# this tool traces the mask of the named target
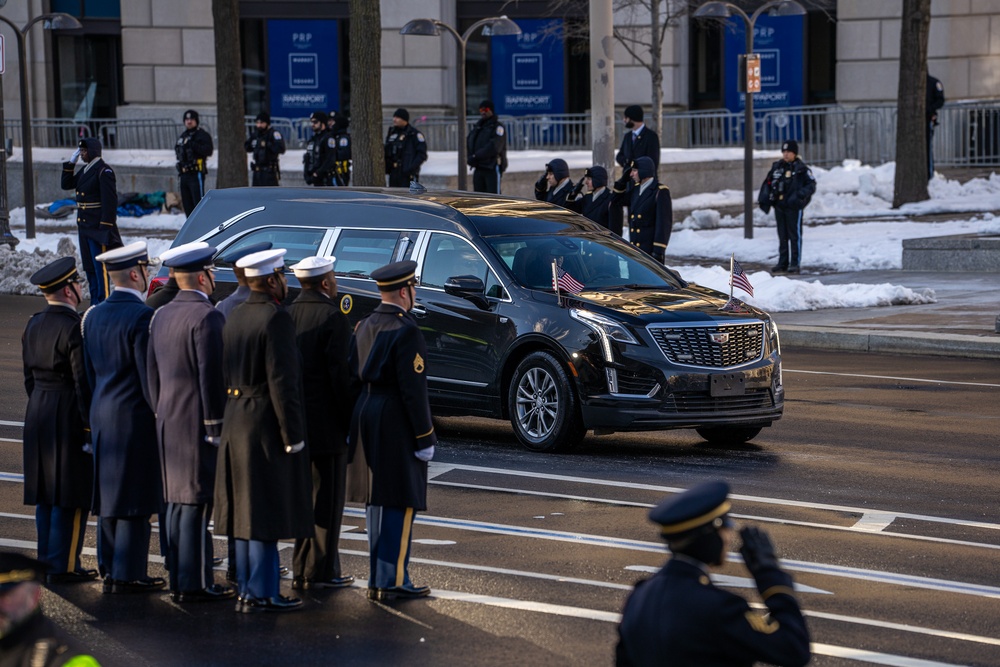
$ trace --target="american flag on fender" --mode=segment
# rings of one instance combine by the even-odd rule
[[[753,287],[749,281],[745,272],[739,262],[733,259],[732,264],[731,278],[730,282],[731,286],[739,288],[746,292],[752,296],[754,295]]]
[[[559,289],[573,293],[579,293],[586,287],[576,280],[567,272],[559,267],[557,283]]]

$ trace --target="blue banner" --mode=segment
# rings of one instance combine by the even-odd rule
[[[521,35],[495,36],[491,40],[492,97],[498,115],[511,115],[560,114],[565,112],[565,62],[564,27],[562,19],[519,19],[515,21],[522,30]]]
[[[297,118],[307,116],[314,111],[328,112],[339,108],[340,100],[338,25],[337,20],[267,20],[267,35],[270,93],[269,110],[271,116]]]
[[[754,51],[761,56],[762,91],[753,95],[755,110],[800,106],[804,103],[804,16],[773,17],[763,14],[756,20],[754,28]],[[739,72],[738,55],[745,53],[745,22],[739,18],[730,18],[724,27],[724,104],[732,112],[742,112],[745,106],[745,96],[737,90]]]

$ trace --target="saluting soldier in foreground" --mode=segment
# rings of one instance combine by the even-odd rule
[[[723,565],[735,534],[729,513],[728,484],[718,481],[700,485],[660,503],[648,516],[659,525],[673,556],[656,575],[638,583],[624,606],[616,654],[618,667],[670,665],[680,667],[728,666],[749,667],[759,661],[783,667],[805,666],[810,660],[809,634],[793,590],[792,577],[780,569],[771,543],[765,532],[750,526],[739,531],[743,541],[740,551],[769,613],[763,616],[752,610],[743,598],[712,585],[709,569]]]
[[[251,293],[245,302],[233,310],[223,329],[223,365],[227,396],[215,487],[215,528],[235,540],[236,573],[240,596],[236,606],[236,612],[289,611],[302,606],[302,600],[280,595],[278,540],[312,537],[311,484],[301,384],[301,359],[295,343],[295,324],[280,303],[287,295],[284,261],[285,249],[276,248],[242,257],[236,264],[245,270]]]
[[[672,230],[672,203],[669,188],[658,183],[654,162],[648,157],[644,156],[638,158],[623,178],[616,182],[614,190],[615,203],[619,205],[627,201],[629,209],[628,216],[629,240],[632,244],[662,263]],[[627,187],[626,179],[630,179],[632,183],[631,187]]]
[[[291,267],[303,288],[288,310],[295,324],[297,342],[303,361],[303,384],[308,448],[312,471],[312,492],[315,537],[296,540],[293,556],[293,589],[340,588],[352,585],[355,577],[343,575],[339,555],[339,543],[345,500],[348,451],[347,438],[356,397],[352,387],[348,363],[352,327],[337,302],[337,281],[333,271],[334,257],[308,257]]]
[[[427,481],[427,462],[432,459],[436,442],[428,399],[425,366],[427,352],[424,339],[416,321],[410,313],[415,301],[415,262],[402,260],[371,272],[381,294],[381,304],[357,326],[351,352],[351,371],[364,385],[355,412],[351,438],[353,446],[362,446],[372,475],[371,502],[366,509],[370,554],[369,598],[374,599],[427,596],[431,591],[428,586],[415,586],[410,580],[408,566],[415,513],[426,509]]]
[[[166,584],[163,578],[146,576],[151,531],[149,518],[162,509],[161,475],[156,440],[155,418],[146,398],[149,325],[154,311],[142,302],[148,284],[146,243],[136,242],[97,256],[97,261],[103,263],[115,286],[107,300],[89,309],[83,317],[82,328],[87,372],[93,391],[90,415],[94,453],[95,477],[93,511],[99,518],[98,562],[105,575],[104,593],[126,593],[158,590]]]
[[[225,318],[208,300],[215,286],[212,259],[216,249],[207,245],[170,256],[163,262],[173,269],[181,291],[171,302],[155,313],[151,323],[148,361],[149,394],[156,415],[166,511],[160,539],[165,539],[172,600],[179,603],[219,600],[234,597],[233,589],[214,584],[212,539],[208,531],[225,400],[225,390],[222,368],[223,351],[222,334]]]
[[[88,451],[90,391],[86,375],[79,315],[76,310],[83,299],[74,257],[62,257],[39,270],[29,278],[45,295],[47,307],[29,320],[22,337],[22,351],[25,385],[28,397],[23,436],[24,503],[35,506],[38,557],[49,566],[49,583],[66,583],[93,580],[98,574],[96,570],[82,568],[80,558],[93,490],[93,457]]]

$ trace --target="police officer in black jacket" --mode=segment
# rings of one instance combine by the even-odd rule
[[[411,181],[419,181],[420,166],[427,160],[427,148],[424,135],[409,123],[409,111],[404,108],[399,108],[393,113],[392,124],[388,131],[385,142],[385,165],[389,187],[408,187]]]
[[[484,100],[479,106],[480,120],[474,125],[467,138],[467,165],[473,168],[473,191],[501,194],[501,176],[506,167],[506,143],[505,128],[495,115],[495,107],[492,101]]]
[[[614,192],[614,203],[619,206],[627,200],[629,208],[629,240],[633,244],[662,263],[672,230],[672,201],[669,189],[666,185],[659,185],[652,159],[642,155],[615,185]],[[626,182],[626,178],[632,179],[630,185]]]
[[[945,102],[944,88],[942,82],[928,73],[926,83],[926,103],[925,107],[926,123],[927,158],[928,168],[928,180],[933,179],[934,171],[933,148],[933,140],[935,129],[938,124],[938,112],[943,106]]]
[[[199,126],[200,117],[197,111],[190,109],[183,114],[185,131],[180,135],[175,145],[176,165],[180,179],[180,185],[183,207],[186,215],[190,215],[204,195],[207,172],[207,160],[213,153],[214,147],[211,135]]]
[[[352,154],[351,147],[351,136],[348,130],[350,119],[344,114],[337,111],[331,111],[328,116],[327,128],[334,141],[335,148],[333,185],[346,186],[350,185],[350,174]]]
[[[780,569],[774,549],[766,533],[752,526],[741,530],[742,544],[740,551],[768,611],[766,616],[754,612],[743,598],[713,585],[709,570],[724,565],[735,530],[729,515],[728,484],[719,481],[702,484],[662,502],[648,514],[651,521],[656,523],[674,555],[656,575],[637,584],[623,611],[616,654],[618,667],[643,667],[667,664],[678,667],[727,666],[748,667],[759,661],[783,667],[802,667],[810,661],[809,633],[793,591],[792,577]]]
[[[244,145],[247,153],[251,153],[253,160],[251,164],[253,186],[279,186],[280,178],[279,156],[285,153],[286,149],[285,141],[279,131],[270,127],[271,119],[268,112],[260,112],[255,119],[256,131],[251,133]]]
[[[771,269],[772,273],[799,273],[802,239],[803,212],[816,190],[816,181],[810,169],[798,156],[799,147],[796,141],[790,140],[782,144],[782,159],[773,163],[758,195],[758,205],[767,214],[773,205],[775,213],[776,225],[779,242],[779,254],[778,263]]]
[[[595,165],[585,171],[584,177],[566,200],[565,207],[581,214],[606,228],[611,229],[612,224],[611,207],[613,192],[607,187],[608,177],[607,170],[599,165]],[[621,223],[620,218],[617,230],[611,230],[620,235],[621,231]],[[581,194],[585,188],[589,192],[585,195]]]
[[[636,104],[625,108],[623,119],[624,125],[626,129],[620,149],[615,160],[625,169],[641,156],[649,157],[658,171],[660,160],[660,141],[658,135],[643,124],[644,114],[642,108]]]
[[[35,506],[38,556],[49,565],[49,581],[53,583],[88,581],[97,577],[98,571],[82,567],[80,559],[93,491],[93,460],[89,443],[89,412],[91,393],[86,375],[79,315],[76,310],[83,299],[74,257],[62,257],[39,270],[29,278],[44,294],[48,306],[29,320],[22,336],[22,352],[25,387],[28,397],[23,430],[24,503]]]
[[[105,251],[123,246],[117,223],[117,213],[118,199],[115,174],[112,168],[103,161],[101,142],[96,138],[88,137],[79,141],[78,148],[69,161],[63,163],[61,187],[66,190],[75,189],[78,212],[77,221],[82,262],[88,281],[91,305],[96,305],[106,299],[110,289],[108,274],[99,270],[94,258]],[[74,172],[77,159],[82,159],[86,166],[78,171]]]
[[[304,167],[303,171],[304,179],[307,185],[320,186],[327,186],[333,184],[334,163],[336,158],[335,148],[336,144],[334,138],[327,128],[328,115],[324,112],[318,111],[311,114],[310,118],[313,134],[306,146],[303,158]]]
[[[567,163],[558,157],[545,165],[545,171],[535,184],[535,196],[537,200],[568,208],[566,204],[567,198],[574,189]]]

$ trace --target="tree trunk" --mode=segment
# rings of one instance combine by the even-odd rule
[[[352,144],[353,170],[352,183],[359,186],[385,186],[385,178],[382,133],[381,63],[381,28],[380,3],[369,0],[350,0],[350,53]]]
[[[896,140],[896,157],[893,207],[897,208],[903,204],[929,199],[928,182],[926,120],[925,112],[928,38],[929,34],[931,0],[903,0],[902,10]]]
[[[656,134],[662,138],[661,130],[663,99],[663,89],[662,52],[660,2],[657,0],[650,3],[650,62],[648,66],[651,75],[652,93],[651,98],[652,106],[650,116],[647,123]]]
[[[244,187],[248,185],[247,160],[244,144],[244,98],[239,33],[239,0],[212,0],[216,66],[217,109],[218,125],[216,129],[218,138],[217,152],[218,162],[216,181],[216,188]]]

